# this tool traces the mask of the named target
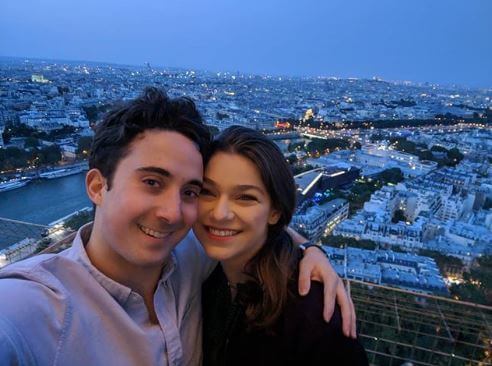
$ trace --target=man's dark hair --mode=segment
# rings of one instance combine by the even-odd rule
[[[128,154],[130,145],[136,136],[147,130],[166,130],[180,133],[195,143],[204,159],[206,159],[211,141],[211,135],[192,99],[187,97],[182,97],[173,99],[168,97],[164,90],[153,87],[147,87],[142,95],[135,99],[118,107],[107,114],[103,120],[97,125],[92,144],[89,160],[89,169],[97,168],[107,180],[108,189],[111,188],[112,179],[119,161]]]

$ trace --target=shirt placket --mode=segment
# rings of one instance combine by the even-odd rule
[[[183,349],[180,337],[180,334],[177,323],[176,302],[174,291],[168,280],[160,282],[154,298],[154,304],[159,322],[161,326],[162,334],[167,347],[169,365],[174,366],[178,366],[182,364],[183,354]]]

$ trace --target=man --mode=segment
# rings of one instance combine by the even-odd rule
[[[9,266],[0,272],[0,291],[3,300],[0,304],[0,358],[4,364],[27,365],[198,365],[201,361],[201,337],[200,286],[214,265],[207,260],[199,244],[189,230],[196,218],[198,197],[202,183],[203,161],[206,156],[210,137],[193,102],[185,98],[171,100],[158,89],[150,88],[139,98],[111,112],[98,127],[95,134],[86,179],[87,194],[95,206],[95,222],[80,229],[71,248],[57,255],[42,255]],[[318,249],[309,249],[301,269],[303,285],[308,281],[313,261],[320,261]],[[336,276],[324,267],[324,282],[338,284]],[[350,313],[350,302],[341,292],[343,308]],[[331,298],[336,290],[328,288]]]

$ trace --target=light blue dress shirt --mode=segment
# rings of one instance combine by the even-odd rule
[[[72,247],[56,255],[41,255],[6,267],[0,271],[0,365],[119,365],[201,365],[202,344],[201,339],[201,284],[216,264],[208,259],[192,232],[176,247],[164,268],[154,296],[154,304],[159,324],[152,324],[142,297],[137,293],[105,276],[91,264],[83,244],[89,236],[91,227],[86,225],[77,234]]]

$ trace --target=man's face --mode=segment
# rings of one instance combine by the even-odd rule
[[[197,199],[201,187],[203,168],[201,155],[196,146],[191,140],[176,132],[157,130],[148,130],[136,137],[130,146],[128,154],[118,164],[112,180],[111,189],[107,191],[107,184],[102,188],[99,202],[95,202],[97,206],[94,228],[99,233],[93,233],[106,256],[133,266],[161,266],[168,257],[172,249],[184,238],[197,216]]]

